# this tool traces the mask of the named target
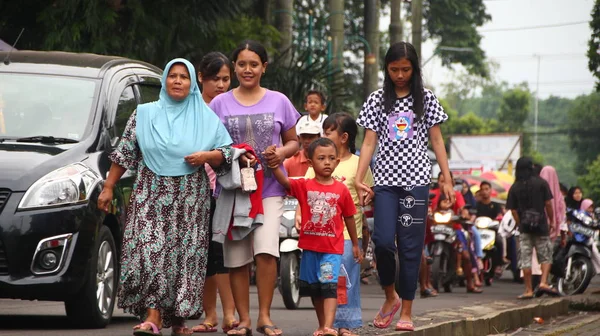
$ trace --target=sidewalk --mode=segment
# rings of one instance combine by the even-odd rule
[[[462,307],[458,307],[454,310],[431,311],[415,317],[416,330],[412,333],[406,332],[398,332],[378,333],[378,335],[391,335],[444,336],[448,335],[459,336],[469,336],[502,335],[508,336],[551,335],[555,336],[562,335],[577,335],[584,336],[600,335],[600,292],[599,288],[593,288],[584,294],[570,297],[551,298],[547,297],[525,301],[515,300],[497,301],[492,303]],[[534,318],[540,318],[544,321],[540,324],[535,322]],[[363,335],[377,335],[367,332]]]

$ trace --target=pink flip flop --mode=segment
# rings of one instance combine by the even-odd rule
[[[138,336],[162,336],[162,333],[160,332],[160,328],[156,327],[158,326],[152,322],[144,322],[140,324],[135,327],[139,327],[136,330],[134,326],[134,328],[133,335]],[[148,326],[152,329],[147,330],[141,328],[146,328],[144,327]]]
[[[398,321],[395,327],[395,331],[414,331],[414,326],[413,322],[409,321]]]
[[[377,322],[377,321],[376,317],[373,321],[373,325],[377,328],[382,329],[388,328],[391,323],[393,319],[393,317],[397,312],[399,309],[401,305],[401,300],[397,300],[399,301],[393,306],[391,311],[388,313],[384,314],[382,310],[384,308],[381,308],[378,314],[379,315],[381,319],[385,319],[386,317],[390,317],[388,321],[384,323],[382,322]]]

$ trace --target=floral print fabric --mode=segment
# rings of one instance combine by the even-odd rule
[[[210,198],[211,194],[208,177],[203,167],[196,172],[188,175],[173,177],[157,176],[145,165],[135,135],[135,111],[130,117],[119,145],[110,156],[111,161],[127,169],[134,169],[137,173],[133,187],[128,210],[122,247],[120,281],[118,292],[118,306],[144,320],[148,308],[154,308],[159,310],[163,319],[163,328],[171,327],[174,317],[188,317],[195,314],[201,310],[210,236],[209,228]],[[230,164],[231,158],[230,147],[219,148],[225,158],[225,165]]]

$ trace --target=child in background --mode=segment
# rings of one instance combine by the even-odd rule
[[[345,184],[349,190],[356,208],[360,209],[359,199],[355,186],[355,180],[359,157],[352,153],[356,152],[355,143],[358,127],[353,117],[347,113],[340,112],[333,114],[326,118],[323,124],[324,136],[334,142],[337,149],[340,162],[333,172],[333,178]],[[351,284],[347,292],[347,304],[339,305],[336,314],[334,327],[339,329],[339,336],[358,336],[350,330],[362,327],[362,314],[360,296],[360,265],[355,262],[352,247],[352,241],[348,232],[344,229],[344,253],[342,257],[342,263],[348,275],[347,281]],[[363,246],[363,250],[366,251],[364,242],[369,237],[363,237],[363,214],[360,210],[354,217],[359,244]],[[369,168],[363,182],[369,186],[373,186],[373,177]],[[308,169],[305,178],[314,178],[315,174],[313,168]]]
[[[318,126],[321,131],[321,135],[323,135],[323,129],[322,125],[326,117],[326,116],[322,114],[326,108],[326,100],[324,95],[321,91],[312,90],[307,93],[305,100],[304,108],[308,114],[301,117],[298,120],[296,127],[297,134],[301,134],[300,133],[299,127],[307,124],[312,124]]]
[[[307,151],[310,144],[321,136],[322,130],[321,126],[313,123],[302,123],[298,122],[296,126],[298,136],[301,147],[299,151],[291,157],[284,161],[284,167],[289,177],[304,177],[309,167]]]
[[[334,142],[326,138],[320,138],[313,142],[308,148],[309,162],[315,173],[315,179],[290,179],[285,176],[282,170],[277,167],[272,167],[275,178],[287,190],[289,194],[296,198],[302,210],[302,226],[299,239],[299,247],[303,249],[301,261],[299,286],[302,294],[310,296],[316,311],[319,324],[319,328],[314,332],[313,336],[338,336],[338,331],[332,328],[336,314],[338,293],[337,294],[338,282],[344,249],[344,222],[352,243],[352,251],[355,263],[359,263],[363,260],[359,246],[354,218],[356,209],[348,188],[342,183],[333,178],[332,174],[340,161]],[[275,146],[271,146],[267,151],[273,151]]]

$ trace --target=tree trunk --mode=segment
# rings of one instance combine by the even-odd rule
[[[330,87],[337,88],[341,87],[340,85],[343,81],[343,61],[344,39],[344,0],[329,0],[329,16],[328,21],[330,29],[331,39],[329,42],[331,44],[329,57],[331,61],[331,69],[335,72],[333,76],[333,82],[330,81]],[[341,105],[337,98],[343,93],[336,88],[332,93],[332,97],[330,110],[336,111]]]
[[[260,0],[256,2],[256,13],[262,20],[266,25],[272,25],[273,23],[272,16],[273,0]],[[268,51],[272,46],[272,41],[268,40],[261,41]],[[270,55],[273,53],[269,53],[269,62],[272,62],[273,55]]]
[[[290,64],[292,57],[291,46],[292,48],[293,28],[293,1],[289,0],[276,0],[276,17],[275,26],[281,34],[281,39],[277,48],[282,57],[283,64]]]
[[[364,27],[366,39],[370,48],[370,54],[368,54],[368,50],[365,46],[364,78],[364,98],[377,89],[378,85],[378,71],[379,49],[379,38],[380,34],[379,29],[379,20],[380,0],[364,0]]]
[[[421,53],[422,31],[422,0],[412,0],[411,4],[412,14],[412,43],[416,50],[419,59],[421,59]]]
[[[403,40],[402,33],[403,35],[403,29],[401,17],[401,8],[402,0],[391,0],[391,6],[390,21],[389,30],[390,44],[394,44]]]

